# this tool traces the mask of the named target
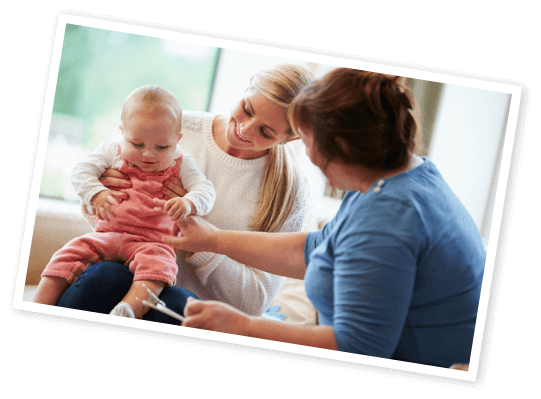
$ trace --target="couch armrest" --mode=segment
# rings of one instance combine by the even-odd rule
[[[29,261],[25,285],[31,285],[38,284],[40,280],[42,271],[46,266],[54,253],[61,248],[72,239],[93,231],[86,218],[82,215],[80,205],[76,203],[58,200],[39,198],[31,247],[29,257]]]

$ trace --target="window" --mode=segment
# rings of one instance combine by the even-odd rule
[[[208,110],[220,50],[217,48],[184,43],[156,38],[67,24],[63,45],[56,88],[44,170],[40,190],[40,196],[76,201],[78,198],[69,181],[70,172],[76,164],[91,152],[102,140],[119,135],[120,116],[123,102],[129,93],[137,87],[148,84],[156,84],[172,92],[180,101],[184,110]]]

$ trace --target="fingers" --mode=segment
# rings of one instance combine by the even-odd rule
[[[156,206],[155,205],[154,210],[161,211],[163,211],[166,203],[166,201],[162,199],[154,198],[153,197],[153,201]]]
[[[168,216],[170,216],[172,220],[177,222],[182,221],[186,218],[188,211],[182,202],[183,201],[176,198],[174,198],[167,201],[155,198],[154,197],[153,201],[156,206],[153,210],[161,210],[166,212]]]
[[[118,204],[116,200],[114,199],[112,195],[108,195],[107,198],[106,197],[108,203],[112,205],[116,205]]]
[[[179,237],[167,236],[165,236],[160,240],[164,243],[172,246],[176,248],[182,249],[182,247],[183,239]]]
[[[209,326],[207,326],[208,315],[205,314],[206,304],[204,301],[195,300],[194,298],[189,297],[185,306],[184,311],[185,320],[182,323],[183,326],[193,328],[205,329],[209,329]]]
[[[181,197],[183,197],[187,192],[184,188],[181,182],[178,178],[174,177],[169,178],[171,179],[165,181],[164,183],[164,187],[162,191],[165,194],[170,198]]]
[[[128,176],[119,170],[118,169],[108,168],[110,169],[106,169],[104,173],[103,172],[102,177],[112,177],[122,179],[128,179]]]
[[[110,195],[114,197],[117,201],[117,203],[121,203],[124,200],[128,199],[129,197],[128,193],[111,190],[109,191]],[[121,201],[118,201],[119,200]]]
[[[116,200],[114,199],[112,195],[109,195],[106,197],[107,203],[104,204],[102,208],[103,209],[105,213],[109,213],[114,216],[116,216],[116,214],[114,210],[111,205],[116,205],[118,204]]]
[[[107,169],[99,179],[102,184],[108,188],[124,188],[131,187],[131,183],[128,176],[118,170],[110,168],[111,169]]]
[[[200,312],[202,308],[202,301],[199,301],[192,297],[187,297],[187,302],[184,309],[184,314],[187,318],[188,317],[192,316]]]

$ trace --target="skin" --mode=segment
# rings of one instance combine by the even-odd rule
[[[289,128],[286,109],[263,96],[259,91],[253,89],[248,91],[244,97],[231,112],[226,122],[224,118],[219,118],[213,129],[214,138],[218,146],[225,152],[234,157],[247,160],[260,158],[267,155],[269,148],[289,139],[287,132]]]

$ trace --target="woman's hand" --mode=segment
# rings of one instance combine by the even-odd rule
[[[182,197],[188,192],[184,188],[181,181],[177,178],[172,176],[164,182],[164,186],[161,191],[166,195],[167,199],[172,199],[176,197]]]
[[[109,168],[105,171],[99,179],[100,182],[106,187],[112,190],[118,189],[127,188],[131,187],[131,183],[128,176],[118,170]]]
[[[251,321],[251,317],[224,303],[215,301],[202,301],[189,298],[184,310],[185,319],[182,324],[183,326],[240,335],[248,335],[249,327]]]
[[[198,252],[215,252],[218,237],[220,230],[202,218],[195,216],[191,216],[182,221],[176,222],[180,230],[181,236],[177,237],[166,236],[162,238],[162,242],[173,246],[173,247],[193,253]],[[154,202],[158,207],[162,200],[154,199]]]

